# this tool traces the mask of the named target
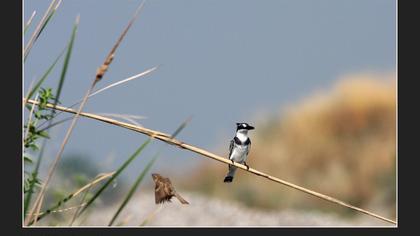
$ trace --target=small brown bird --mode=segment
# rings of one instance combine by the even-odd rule
[[[181,197],[175,190],[169,178],[166,178],[157,173],[153,173],[152,176],[153,180],[155,183],[155,202],[156,204],[163,203],[166,201],[170,202],[170,199],[174,196],[183,204],[189,204],[186,200]]]

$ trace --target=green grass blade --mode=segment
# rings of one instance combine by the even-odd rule
[[[156,160],[158,156],[158,154],[157,153],[151,161],[149,161],[149,162],[145,168],[138,177],[133,185],[129,191],[126,197],[109,223],[108,226],[111,226],[114,222],[115,220],[126,205],[136,190],[138,186],[142,181],[147,172],[148,172]]]
[[[149,162],[145,168],[137,178],[135,182],[130,189],[126,197],[113,217],[107,226],[111,226],[120,213],[129,201],[146,174],[157,159],[159,157],[162,150],[159,150],[154,156],[150,162]],[[171,136],[171,138],[175,138],[186,126],[190,121],[192,118],[191,116],[185,120],[176,130]]]
[[[176,130],[173,134],[172,132],[171,138],[175,138],[186,126],[191,120],[192,118],[192,116],[189,116]]]
[[[62,71],[60,77],[59,83],[57,89],[57,93],[55,97],[54,106],[57,105],[58,102],[61,94],[62,89],[65,79],[69,64],[71,56],[73,49],[75,39],[78,27],[79,21],[79,17],[77,17],[76,20],[75,24],[74,24],[70,40],[67,47],[67,51],[65,57],[63,66]],[[55,112],[54,108],[53,110],[52,108],[52,112]]]
[[[32,195],[34,191],[35,183],[36,182],[31,182],[30,186],[29,187],[29,191],[28,191],[24,201],[24,217],[26,218],[29,207],[32,199]],[[43,139],[42,145],[41,145],[42,147],[40,151],[40,153],[38,157],[34,171],[31,174],[33,179],[39,178],[38,177],[38,176],[41,160],[44,152],[44,148],[47,139]]]
[[[153,140],[149,138],[149,139],[144,142],[128,159],[124,162],[122,166],[120,166],[114,175],[102,186],[86,204],[81,210],[79,214],[80,215],[93,203],[108,186],[113,182],[115,178],[119,176],[124,169],[143,151],[143,149]]]
[[[48,76],[55,66],[63,54],[64,53],[64,49],[58,56],[55,60],[46,71],[41,78],[31,90],[28,95],[27,98],[27,99],[31,99],[32,97],[42,84]]]

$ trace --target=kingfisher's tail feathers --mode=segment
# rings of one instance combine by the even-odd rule
[[[228,183],[232,182],[233,178],[233,176],[227,176],[224,178],[224,182],[227,183]]]
[[[229,170],[227,176],[225,177],[224,182],[232,182],[234,175],[236,171],[237,167],[230,165],[229,166]]]

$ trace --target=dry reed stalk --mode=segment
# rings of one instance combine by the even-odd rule
[[[134,118],[136,116],[130,115],[120,114],[104,113],[98,113],[99,115],[111,117],[119,118],[127,121],[132,123],[133,124],[137,126],[143,126],[135,120],[136,118]],[[142,116],[141,118],[137,118],[138,119],[144,119]]]
[[[129,221],[130,220],[134,217],[133,216],[132,214],[129,214],[125,216],[116,226],[122,226],[126,225]]]
[[[87,204],[82,202],[86,201],[85,200],[87,195],[90,191],[92,187],[91,185],[84,194],[80,201],[79,207],[77,207],[76,211],[75,211],[71,220],[69,226],[72,226],[76,219],[80,211],[81,207],[82,207]]]
[[[29,214],[29,216],[34,217],[35,217],[34,223],[35,225],[37,222],[38,217],[36,217],[34,216],[39,215],[42,205],[41,203],[45,200],[44,199],[45,195],[43,194],[41,195],[39,195],[39,201],[38,205],[35,205],[34,203],[34,208],[32,209],[35,209],[35,214],[33,213],[34,211],[31,211]],[[41,187],[44,188],[45,184]]]
[[[36,14],[36,10],[35,12],[34,10],[32,14],[26,23],[24,27],[24,29],[28,29],[26,28],[31,24],[33,19]]]
[[[97,70],[95,82],[96,82],[100,81],[105,73],[108,69],[114,57],[115,52],[118,47],[124,38],[126,34],[134,22],[137,18],[139,14],[138,14],[143,7],[145,2],[144,0],[136,10],[133,17],[132,17],[130,21],[122,33],[113,47],[106,58],[103,64]]]
[[[278,178],[272,176],[252,168],[248,168],[244,165],[237,163],[233,163],[228,159],[217,155],[205,150],[175,139],[168,134],[123,122],[90,113],[84,113],[84,112],[79,115],[89,118],[97,120],[121,127],[135,131],[149,136],[180,148],[185,149],[229,165],[233,165],[241,169],[254,174],[284,185],[317,197],[324,200],[349,208],[365,214],[382,220],[396,225],[396,221],[386,218],[337,199],[308,189]],[[56,106],[55,109],[73,114],[77,111],[61,106]],[[34,104],[38,104],[40,103],[33,100],[29,100],[28,103]],[[47,104],[47,107],[53,108],[53,104]]]
[[[72,196],[75,197],[81,193],[82,192],[98,183],[103,180],[110,177],[116,173],[114,172],[109,172],[111,173],[106,173],[98,176],[95,180],[87,184],[75,192]]]
[[[152,72],[158,68],[158,66],[156,66],[152,68],[138,74],[125,79],[119,81],[111,84],[107,86],[96,91],[89,95],[89,97],[91,97],[95,95],[113,87],[124,83],[132,80],[146,75]]]
[[[144,226],[155,218],[155,217],[163,208],[165,204],[158,204],[155,209],[150,212],[140,225],[140,226]]]
[[[56,4],[57,0],[52,0],[49,6],[44,14],[42,18],[35,29],[27,45],[24,49],[24,58],[26,58],[36,39],[41,30],[43,25],[47,19],[53,9],[53,8],[57,8],[61,2],[61,0],[57,3]]]
[[[25,96],[25,100],[28,100],[29,99],[30,91],[32,90],[34,82],[35,82],[33,78],[31,82],[32,83],[30,83],[27,95]],[[22,103],[22,106],[24,107],[25,103]],[[25,108],[23,108],[21,108],[23,109]]]

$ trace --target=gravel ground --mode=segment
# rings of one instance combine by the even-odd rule
[[[166,203],[163,205],[154,205],[154,196],[151,191],[150,193],[144,193],[134,196],[119,217],[114,225],[131,226],[137,227],[148,217],[154,214],[145,226],[175,226],[179,227],[186,226],[208,227],[227,226],[249,226],[300,227],[298,226],[327,227],[335,226],[342,227],[365,227],[372,226],[376,227],[387,226],[385,227],[393,226],[385,222],[363,215],[354,219],[347,219],[341,218],[337,215],[317,212],[307,212],[291,210],[273,211],[265,211],[245,207],[233,202],[229,202],[216,199],[209,199],[204,196],[191,193],[182,192],[182,196],[191,203],[188,205],[182,205],[178,200],[174,198],[171,203]],[[81,225],[90,226],[106,226],[112,217],[119,205],[115,205],[99,210],[97,207]]]

